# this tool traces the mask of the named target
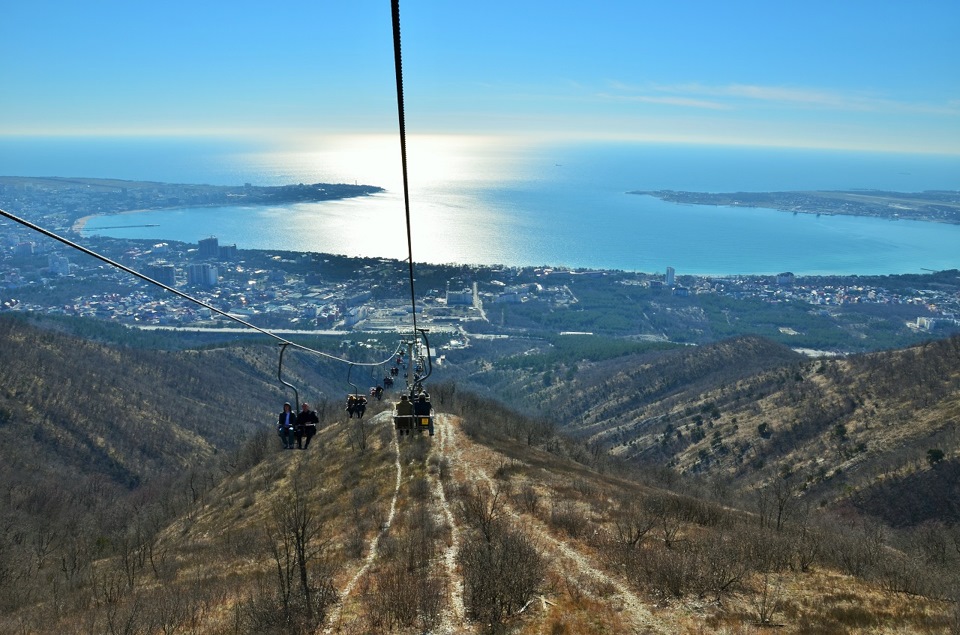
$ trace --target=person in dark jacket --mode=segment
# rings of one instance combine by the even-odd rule
[[[429,417],[432,410],[432,405],[425,394],[421,393],[413,404],[414,414],[420,417],[425,416]],[[428,427],[429,435],[434,437],[434,427],[432,419],[431,419]]]
[[[408,436],[413,425],[412,416],[414,414],[413,407],[413,403],[409,400],[407,395],[403,394],[395,405],[395,424],[399,434]]]
[[[284,445],[284,449],[292,449],[294,445],[297,416],[292,410],[290,402],[284,404],[283,409],[279,416],[277,427],[278,433]]]
[[[307,449],[313,436],[315,435],[319,421],[317,414],[311,410],[308,403],[302,403],[301,410],[297,415],[296,424],[297,435],[296,439],[298,448],[301,448],[301,437],[303,440],[303,444],[302,449]]]

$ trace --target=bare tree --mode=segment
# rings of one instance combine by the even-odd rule
[[[491,542],[500,522],[504,506],[499,489],[495,490],[480,484],[476,484],[471,488],[465,485],[460,489],[460,507],[467,524],[479,530],[487,542]]]
[[[630,547],[638,547],[648,533],[652,531],[657,525],[657,517],[643,505],[635,502],[627,502],[614,520],[617,539],[620,544]]]
[[[246,617],[251,630],[266,632],[304,633],[314,631],[326,618],[327,610],[337,599],[337,593],[332,583],[325,559],[325,552],[330,542],[305,490],[299,482],[294,481],[288,495],[274,504],[266,533],[269,550],[275,569],[275,587],[261,586],[247,606]]]
[[[782,608],[784,592],[781,572],[762,572],[761,577],[761,585],[759,591],[753,597],[753,605],[756,612],[757,623],[762,626],[772,625],[775,614]]]
[[[464,601],[472,618],[493,628],[501,623],[504,618],[518,612],[540,587],[544,580],[546,566],[538,548],[523,532],[501,525],[490,539],[465,541],[457,556],[464,573]]]

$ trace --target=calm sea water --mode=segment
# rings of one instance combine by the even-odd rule
[[[565,266],[659,272],[672,265],[679,274],[764,274],[790,270],[798,274],[889,274],[960,268],[960,226],[836,216],[796,215],[769,210],[678,205],[626,193],[630,190],[761,191],[825,189],[960,190],[960,157],[614,143],[516,145],[502,140],[459,137],[417,137],[408,141],[414,252],[417,262]],[[354,182],[385,186],[385,194],[349,200],[284,206],[211,208],[139,213],[126,224],[113,217],[90,219],[87,233],[193,242],[210,235],[243,248],[279,249],[400,258],[407,256],[398,141],[390,136],[317,138],[281,148],[262,143],[171,139],[83,140],[45,139],[0,140],[0,174],[30,176],[78,176],[193,183],[274,185],[303,182]],[[126,229],[97,229],[121,224],[158,225]]]

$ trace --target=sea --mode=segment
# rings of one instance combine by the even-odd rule
[[[502,137],[412,135],[407,141],[411,243],[414,262],[484,265],[569,267],[658,273],[672,266],[679,275],[763,275],[789,271],[799,275],[885,275],[960,268],[960,225],[828,215],[798,214],[765,209],[674,204],[630,191],[676,190],[710,192],[877,189],[891,191],[960,190],[960,156],[598,141],[523,141]],[[400,146],[397,135],[328,135],[285,140],[202,138],[41,138],[9,137],[0,139],[0,175],[92,177],[183,183],[277,185],[296,183],[358,183],[384,187],[382,194],[336,201],[269,206],[219,207],[136,212],[119,218],[93,215],[85,224],[84,235],[195,242],[210,235],[242,249],[281,250],[406,259],[408,251]]]

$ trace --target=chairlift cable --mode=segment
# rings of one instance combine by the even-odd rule
[[[288,346],[338,362],[360,366],[381,366],[387,364],[402,348],[402,344],[386,361],[361,363],[342,358],[293,342],[274,333],[228,313],[210,304],[174,288],[42,227],[4,210],[0,208],[0,215],[97,259],[113,267],[123,271],[248,328],[276,340],[284,349]],[[392,0],[392,15],[400,141],[404,201],[408,254],[411,308],[413,324],[413,341],[417,341],[418,335],[422,330],[417,327],[411,219],[409,195],[403,91],[401,43],[400,39],[399,0]]]
[[[399,0],[392,0],[392,19],[397,95],[403,190],[405,210],[409,273],[413,327],[413,339],[416,340],[418,331],[416,320],[416,296],[414,286],[414,261],[413,256],[410,206],[408,182],[408,165],[407,158],[403,90]]]
[[[174,294],[246,327],[276,340],[284,347],[288,346],[338,362],[361,366],[379,366],[384,365],[393,359],[393,355],[385,361],[361,363],[338,357],[288,340],[268,330],[257,326],[179,290],[156,280],[62,236],[4,210],[0,208],[0,215],[95,258],[103,262]],[[399,345],[397,351],[402,350]]]

